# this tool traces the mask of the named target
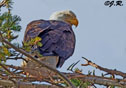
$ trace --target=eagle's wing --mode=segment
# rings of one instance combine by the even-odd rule
[[[25,31],[24,40],[24,42],[27,42],[31,39],[36,37],[42,32],[47,29],[48,29],[49,25],[49,22],[47,22],[43,20],[36,20],[34,21],[33,21],[27,25],[27,27]]]
[[[75,38],[74,34],[70,25],[64,22],[60,21],[50,21],[40,20],[36,20],[38,21],[34,21],[30,23],[27,27],[25,34],[24,41],[29,41],[30,39],[38,36],[42,38],[41,43],[42,43],[42,47],[38,47],[37,49],[39,50],[40,54],[42,54],[44,56],[59,56],[60,61],[59,62],[57,66],[60,67],[61,67],[66,59],[67,59],[73,54],[75,46]]]

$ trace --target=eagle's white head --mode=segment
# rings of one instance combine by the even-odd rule
[[[50,20],[57,20],[66,22],[70,24],[71,25],[75,25],[77,28],[78,24],[78,19],[77,19],[75,14],[70,10],[66,10],[62,11],[59,11],[55,12],[50,16]]]

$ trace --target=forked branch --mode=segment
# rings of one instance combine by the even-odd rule
[[[96,68],[97,69],[107,72],[107,73],[113,75],[111,76],[118,75],[119,75],[123,77],[124,78],[126,78],[126,73],[124,73],[120,71],[110,69],[102,67],[96,64],[84,57],[81,57],[86,60],[86,64],[82,64],[82,66],[89,66],[89,65]]]

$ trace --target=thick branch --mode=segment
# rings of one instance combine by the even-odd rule
[[[84,82],[88,81],[89,82],[95,84],[103,85],[108,86],[113,85],[114,86],[118,86],[122,88],[126,88],[126,80],[118,79],[114,79],[105,77],[95,76],[88,75],[73,73],[64,73],[68,78],[73,79],[73,78],[82,80]]]
[[[60,76],[67,84],[73,88],[77,88],[66,78],[68,77],[65,76],[57,70],[49,66],[44,63],[39,61],[35,58],[23,50],[21,49],[19,49],[13,45],[9,42],[5,40],[2,36],[2,34],[0,34],[1,36],[2,42],[3,42],[7,44],[14,49],[19,52],[23,54],[28,57],[37,64],[41,66],[41,67],[45,67],[50,70],[54,72]]]
[[[34,84],[29,82],[19,82],[15,84],[12,81],[9,81],[9,80],[0,80],[0,86],[2,86],[2,88],[16,88],[16,86],[19,88],[61,88],[54,85],[46,85],[46,84]],[[17,85],[15,86],[15,85]]]
[[[5,87],[14,87],[15,85],[12,81],[8,80],[0,80],[0,86]]]
[[[35,84],[31,83],[27,82],[29,83],[25,82],[21,82],[18,84],[18,88],[61,88],[54,85],[50,85],[42,84]]]

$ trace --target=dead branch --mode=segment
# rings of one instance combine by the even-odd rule
[[[9,80],[0,80],[0,87],[3,88],[64,88],[62,87],[61,87],[53,85],[39,84],[32,83],[28,82],[17,82],[16,84]]]
[[[87,58],[83,57],[86,61],[86,64],[82,64],[82,66],[88,66],[89,65],[96,68],[97,69],[107,72],[109,74],[114,75],[112,76],[117,75],[119,75],[123,77],[124,79],[126,77],[126,73],[124,73],[120,71],[110,69],[106,68],[104,68],[96,64],[91,61],[90,62]]]
[[[7,57],[6,60],[19,60],[20,59],[26,61],[25,58],[21,57],[17,57],[11,58],[13,57]]]
[[[0,8],[6,4],[7,0],[4,0],[0,2]]]
[[[7,68],[6,69],[6,65],[5,67],[4,65],[0,63],[0,66],[11,75],[15,75]]]
[[[63,87],[58,87],[54,85],[50,85],[42,84],[36,84],[24,82],[21,82],[18,87],[19,88],[61,88]]]

